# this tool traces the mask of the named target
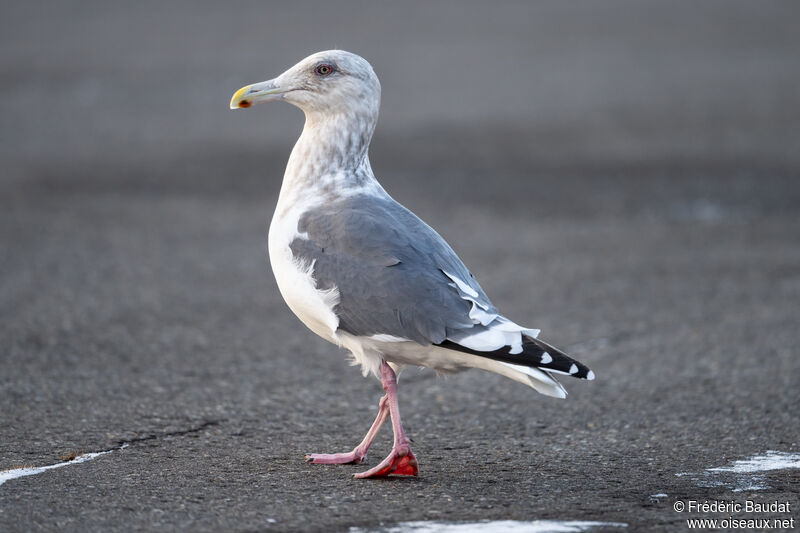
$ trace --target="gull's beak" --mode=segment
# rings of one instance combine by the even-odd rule
[[[234,93],[230,103],[230,109],[246,108],[259,103],[280,100],[286,92],[294,89],[281,87],[276,84],[276,80],[270,80],[243,87]]]

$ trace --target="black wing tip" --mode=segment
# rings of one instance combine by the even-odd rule
[[[568,376],[589,381],[595,380],[595,373],[585,365],[573,359],[561,351],[538,339],[526,336],[523,339],[522,352],[515,354],[511,354],[508,346],[492,351],[480,351],[471,349],[449,340],[436,344],[440,347],[483,357],[503,362],[535,368],[555,374]]]
[[[535,366],[536,368],[557,374],[564,375],[584,380],[591,381],[595,379],[595,375],[593,371],[584,365],[576,361],[570,359],[570,367],[565,372],[562,365],[558,365],[560,368],[550,365],[545,365]],[[561,356],[566,358],[569,356]]]
[[[525,336],[523,343],[523,353],[529,353],[534,354],[541,351],[542,362],[537,368],[554,372],[556,373],[590,381],[595,379],[595,375],[593,371],[585,365],[569,356],[559,349],[537,338]]]

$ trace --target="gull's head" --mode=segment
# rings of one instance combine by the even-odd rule
[[[285,101],[299,107],[307,113],[323,112],[334,113],[339,112],[364,111],[377,113],[380,101],[380,84],[370,64],[359,56],[342,50],[332,50],[314,54],[304,59],[274,79],[242,87],[233,96],[230,103],[230,109],[246,108],[259,103],[274,101]]]

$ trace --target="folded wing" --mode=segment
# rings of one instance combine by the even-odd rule
[[[338,329],[355,336],[403,339],[477,355],[512,365],[537,368],[547,373],[556,373],[587,379],[593,379],[591,371],[559,350],[537,339],[539,330],[522,327],[502,316],[488,298],[474,277],[446,242],[431,228],[407,209],[390,198],[354,195],[310,211],[301,216],[298,226],[298,234],[290,246],[296,260],[313,266],[313,276],[319,289],[337,288],[340,299],[334,311],[339,320]]]

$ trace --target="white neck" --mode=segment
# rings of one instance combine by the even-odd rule
[[[382,189],[375,179],[368,159],[368,149],[377,120],[377,112],[361,111],[334,114],[306,112],[306,121],[301,135],[294,147],[288,162],[281,189],[278,208],[298,200],[300,195],[316,194],[325,197],[344,195],[363,189],[373,190]]]

